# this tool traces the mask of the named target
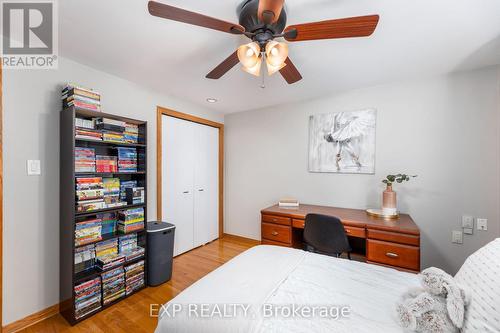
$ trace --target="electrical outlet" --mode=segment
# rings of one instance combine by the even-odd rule
[[[32,175],[40,175],[41,173],[41,165],[40,160],[27,160],[27,174],[31,176]]]
[[[487,221],[489,220],[482,218],[478,218],[476,222],[477,222],[477,228],[478,230],[487,231]]]
[[[462,244],[463,242],[463,233],[464,232],[455,230],[453,231],[452,232],[452,243]]]
[[[462,228],[467,228],[472,229],[474,226],[474,218],[472,216],[464,215],[462,217]]]

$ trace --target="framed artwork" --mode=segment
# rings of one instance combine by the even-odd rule
[[[310,116],[309,123],[309,172],[315,172],[344,173],[373,174],[375,170],[376,109],[366,109],[358,111],[321,114]]]

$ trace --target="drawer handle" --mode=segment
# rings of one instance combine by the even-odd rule
[[[392,258],[397,258],[399,257],[398,254],[393,253],[389,252],[385,254],[387,255],[385,256]]]
[[[277,236],[278,234],[278,232],[274,231],[272,233],[273,236]]]
[[[275,218],[272,219],[273,222],[277,222],[277,219]]]
[[[349,233],[347,234],[351,233],[351,230],[350,229],[345,229],[346,233]]]

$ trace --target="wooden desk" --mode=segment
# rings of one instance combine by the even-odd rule
[[[341,220],[348,236],[363,240],[366,248],[366,262],[417,272],[420,271],[420,230],[409,215],[402,213],[398,219],[388,220],[368,216],[364,210],[340,208],[311,205],[301,205],[297,208],[281,208],[276,205],[261,211],[261,224],[262,244],[267,244],[302,248],[302,236],[300,229],[304,228],[306,215],[312,213],[335,216]]]

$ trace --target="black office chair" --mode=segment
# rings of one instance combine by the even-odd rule
[[[330,216],[317,214],[307,214],[305,220],[304,234],[303,235],[306,251],[318,253],[338,257],[343,253],[346,252],[349,259],[351,259],[350,252],[352,251],[346,233],[342,224],[338,218]]]

